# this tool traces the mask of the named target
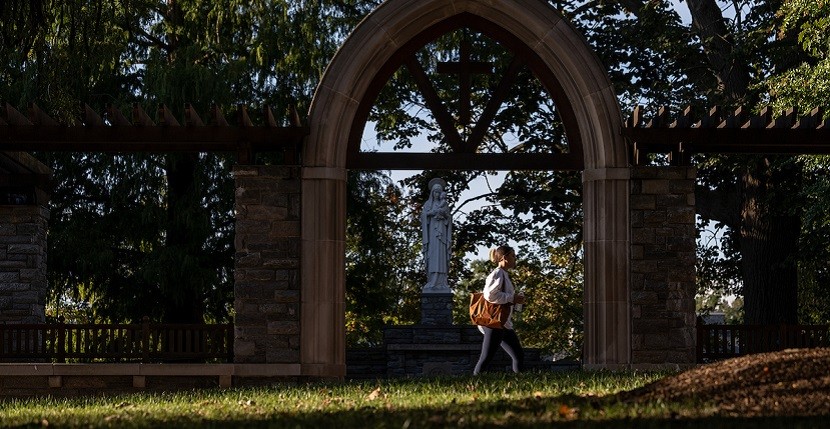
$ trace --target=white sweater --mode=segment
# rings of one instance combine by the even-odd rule
[[[497,267],[488,275],[483,292],[485,299],[491,303],[500,304],[509,304],[514,301],[515,289],[506,270],[502,269],[501,267]],[[512,305],[511,307],[507,322],[503,325],[507,329],[513,329],[512,318]]]

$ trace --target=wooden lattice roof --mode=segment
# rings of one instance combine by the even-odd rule
[[[190,104],[185,105],[183,118],[180,123],[166,105],[160,104],[157,109],[155,122],[137,103],[132,106],[130,120],[115,106],[108,105],[102,117],[87,105],[82,105],[77,123],[65,125],[51,118],[34,103],[28,104],[28,115],[24,115],[7,103],[0,108],[0,150],[12,151],[89,152],[236,152],[239,163],[251,163],[256,152],[283,152],[286,163],[298,163],[300,143],[309,132],[308,127],[302,125],[295,111],[292,116],[293,125],[288,127],[278,126],[269,106],[264,106],[262,113],[264,124],[256,125],[252,122],[246,106],[239,105],[233,123],[226,120],[219,108],[215,104],[209,113],[207,120],[203,120]]]
[[[690,106],[674,114],[665,108],[660,108],[649,121],[644,120],[644,108],[636,107],[620,133],[629,140],[632,165],[648,163],[647,153],[668,153],[673,164],[687,163],[690,155],[694,153],[802,154],[830,154],[830,119],[825,119],[822,109],[817,108],[800,116],[795,108],[789,108],[775,116],[769,107],[763,109],[757,114],[750,114],[748,109],[741,107],[731,111],[726,111],[720,107],[713,107],[700,117],[695,117]]]

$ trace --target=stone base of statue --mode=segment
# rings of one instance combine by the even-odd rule
[[[421,322],[417,324],[388,326],[384,328],[382,344],[371,348],[347,348],[346,359],[347,366],[346,378],[352,380],[361,379],[396,378],[426,376],[468,375],[472,373],[480,355],[483,337],[476,326],[472,326],[466,320],[460,325],[452,324],[453,294],[448,288],[443,293],[431,288],[421,292]],[[526,370],[542,371],[580,369],[579,362],[552,362],[544,358],[540,349],[524,348]],[[491,363],[489,370],[511,372],[511,360],[507,353],[500,350]]]
[[[453,294],[448,288],[445,292],[430,290],[424,290],[421,295],[421,325],[452,325]]]

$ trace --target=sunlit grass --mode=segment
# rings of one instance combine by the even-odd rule
[[[39,426],[60,427],[262,427],[285,428],[305,427],[362,428],[475,427],[548,427],[552,424],[578,424],[582,427],[629,427],[636,421],[640,427],[660,427],[667,422],[682,419],[708,419],[711,413],[705,404],[670,404],[660,403],[636,405],[621,403],[614,397],[616,393],[642,386],[665,375],[658,373],[571,372],[529,373],[520,375],[496,374],[479,377],[431,378],[342,383],[313,383],[297,385],[277,385],[267,388],[242,388],[70,399],[42,398],[0,403],[1,427]],[[716,427],[707,422],[705,428]]]

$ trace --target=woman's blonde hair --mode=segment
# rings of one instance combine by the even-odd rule
[[[498,264],[503,258],[510,254],[514,254],[514,249],[507,245],[503,245],[496,248],[491,248],[489,252],[489,257],[491,262]]]

